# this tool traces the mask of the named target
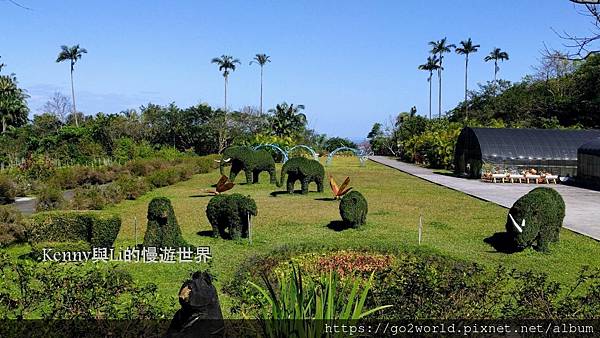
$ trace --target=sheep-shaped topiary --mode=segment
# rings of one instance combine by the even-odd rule
[[[223,238],[227,238],[227,235],[233,239],[239,239],[240,237],[247,238],[249,230],[249,216],[256,216],[258,211],[255,201],[250,197],[235,193],[230,195],[218,195],[212,198],[207,205],[206,212],[207,217],[213,229],[213,235],[216,239],[219,235]]]
[[[164,197],[154,198],[149,204],[147,216],[148,222],[143,244],[144,247],[168,247],[172,248],[185,247],[189,246],[182,237],[181,231],[176,218],[173,208],[169,199]]]
[[[325,172],[323,165],[318,161],[301,157],[290,158],[282,167],[280,179],[277,184],[278,187],[282,187],[286,174],[288,175],[287,182],[287,190],[290,194],[294,192],[294,186],[296,181],[300,180],[301,184],[301,190],[302,194],[308,194],[308,187],[311,182],[315,182],[317,185],[317,192],[323,192],[323,184]]]
[[[339,205],[340,214],[344,223],[348,226],[353,228],[357,228],[366,223],[366,218],[368,211],[368,206],[367,201],[361,193],[357,191],[351,191],[343,196]]]
[[[233,146],[224,150],[220,164],[220,173],[224,176],[224,167],[230,163],[231,166],[229,178],[233,183],[237,175],[243,170],[245,174],[247,183],[259,183],[259,174],[264,171],[268,172],[270,176],[270,184],[276,184],[275,162],[270,153],[265,150],[255,150],[251,148],[243,146]]]
[[[508,214],[506,224],[506,229],[513,244],[516,248],[521,250],[532,245],[536,250],[543,251],[547,251],[549,243],[558,241],[560,232],[565,214],[565,204],[560,194],[552,188],[538,187],[529,192],[514,203]]]

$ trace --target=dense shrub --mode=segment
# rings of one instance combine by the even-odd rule
[[[71,208],[78,210],[102,210],[104,207],[118,203],[125,199],[125,195],[119,185],[113,183],[102,186],[95,185],[82,187],[75,189],[73,199],[71,202]]]
[[[157,188],[163,187],[177,183],[180,179],[180,173],[174,168],[169,168],[165,169],[159,170],[149,175],[147,179],[149,184],[154,187]]]
[[[559,234],[565,214],[565,204],[562,198],[558,192],[551,188],[539,187],[534,189],[516,201],[510,210],[506,223],[506,229],[513,243],[508,243],[521,250],[532,245],[537,250],[546,251],[550,242],[557,242],[559,239]],[[512,222],[511,215],[521,228],[522,232],[518,231]],[[524,219],[525,227],[521,226]]]
[[[366,218],[368,211],[368,206],[367,201],[361,193],[355,190],[356,191],[351,191],[342,197],[339,207],[340,214],[345,224],[351,227],[356,228],[366,223]]]
[[[212,198],[207,205],[206,212],[207,217],[213,229],[213,236],[217,238],[220,234],[224,239],[228,235],[233,239],[237,239],[241,237],[248,237],[248,216],[256,216],[258,211],[255,201],[250,197],[235,193],[230,195],[218,195]]]
[[[56,170],[52,177],[48,178],[48,184],[61,189],[70,189],[85,185],[94,185],[105,184],[114,180],[123,169],[119,166],[115,165],[110,166],[96,167],[77,165],[70,167],[60,168]]]
[[[7,204],[14,202],[16,195],[16,188],[14,182],[12,182],[12,180],[5,176],[0,176],[0,205]]]
[[[0,253],[0,273],[3,277],[0,281],[0,319],[41,319],[33,336],[60,336],[67,332],[69,336],[103,337],[108,336],[160,336],[166,331],[166,327],[156,327],[157,323],[149,320],[168,319],[175,309],[173,297],[163,297],[157,293],[157,287],[153,284],[137,284],[128,272],[112,264],[61,264],[52,262],[34,263],[29,260],[15,259],[4,253]],[[13,332],[6,336],[31,336],[35,321],[27,323],[18,320],[18,325],[3,325],[3,332],[10,328],[24,332]],[[116,323],[108,323],[106,319],[128,319],[124,326]]]
[[[181,247],[187,247],[188,245],[183,238],[173,208],[169,199],[162,197],[155,198],[149,203],[147,216],[148,222],[143,244],[146,247],[170,247],[174,248]]]
[[[65,202],[62,191],[56,188],[50,187],[46,187],[39,191],[37,196],[36,207],[36,212],[48,211],[61,209],[65,204]]]
[[[369,308],[390,304],[394,306],[373,317],[383,320],[445,319],[521,319],[525,318],[546,319],[596,319],[600,314],[600,270],[583,268],[573,285],[563,285],[551,281],[546,274],[523,271],[508,270],[500,266],[495,269],[430,253],[420,252],[409,252],[392,248],[385,249],[381,252],[373,252],[372,249],[343,251],[320,248],[293,248],[278,248],[266,255],[252,256],[242,263],[231,282],[225,285],[224,291],[234,296],[236,302],[232,310],[248,313],[258,313],[263,309],[251,306],[258,295],[252,288],[244,286],[244,281],[249,280],[260,284],[261,276],[273,277],[285,273],[289,261],[298,263],[308,275],[302,278],[318,277],[328,267],[338,271],[342,268],[344,278],[353,279],[360,276],[365,280],[374,272],[375,279],[372,291],[367,298],[365,304]]]
[[[143,195],[150,190],[150,186],[144,178],[139,177],[135,177],[127,175],[119,177],[114,183],[118,186],[124,198],[130,200],[134,200],[138,198]]]
[[[7,246],[11,244],[25,241],[26,237],[25,230],[24,221],[20,212],[15,208],[11,206],[0,206],[0,247]]]
[[[109,215],[91,212],[49,212],[45,213],[39,213],[33,216],[32,221],[28,229],[28,238],[31,243],[48,242],[70,242],[85,241],[94,247],[111,247],[117,236],[121,226],[121,219],[115,215]]]

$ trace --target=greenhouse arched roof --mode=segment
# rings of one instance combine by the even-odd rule
[[[579,148],[578,152],[582,154],[588,154],[593,155],[600,156],[600,138],[597,138],[593,140],[584,144]]]
[[[572,161],[577,159],[577,153],[580,146],[600,136],[600,130],[575,130],[541,129],[482,128],[474,128],[466,127],[461,133],[457,147],[466,146],[472,151],[481,152],[481,159],[485,162],[495,162],[505,160],[555,160]]]

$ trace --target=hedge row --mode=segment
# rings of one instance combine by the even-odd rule
[[[25,232],[25,222],[21,214],[17,209],[12,206],[0,206],[0,247],[7,246],[14,243],[24,241],[26,237]]]
[[[27,230],[29,241],[33,243],[48,242],[73,242],[84,241],[89,243],[93,247],[111,247],[113,244],[119,232],[121,225],[121,219],[115,215],[107,215],[91,212],[46,212],[36,214],[32,217],[32,221]]]

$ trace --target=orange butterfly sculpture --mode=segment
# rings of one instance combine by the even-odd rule
[[[350,182],[350,178],[348,177],[347,176],[345,180],[339,188],[334,178],[330,174],[329,179],[331,188],[334,194],[334,198],[337,199],[341,197],[347,193],[352,189],[352,187],[348,188],[346,188]]]
[[[217,183],[215,189],[208,189],[203,191],[214,195],[218,195],[221,193],[229,190],[232,189],[235,184],[234,183],[230,181],[228,177],[224,175],[222,175],[220,179]]]

